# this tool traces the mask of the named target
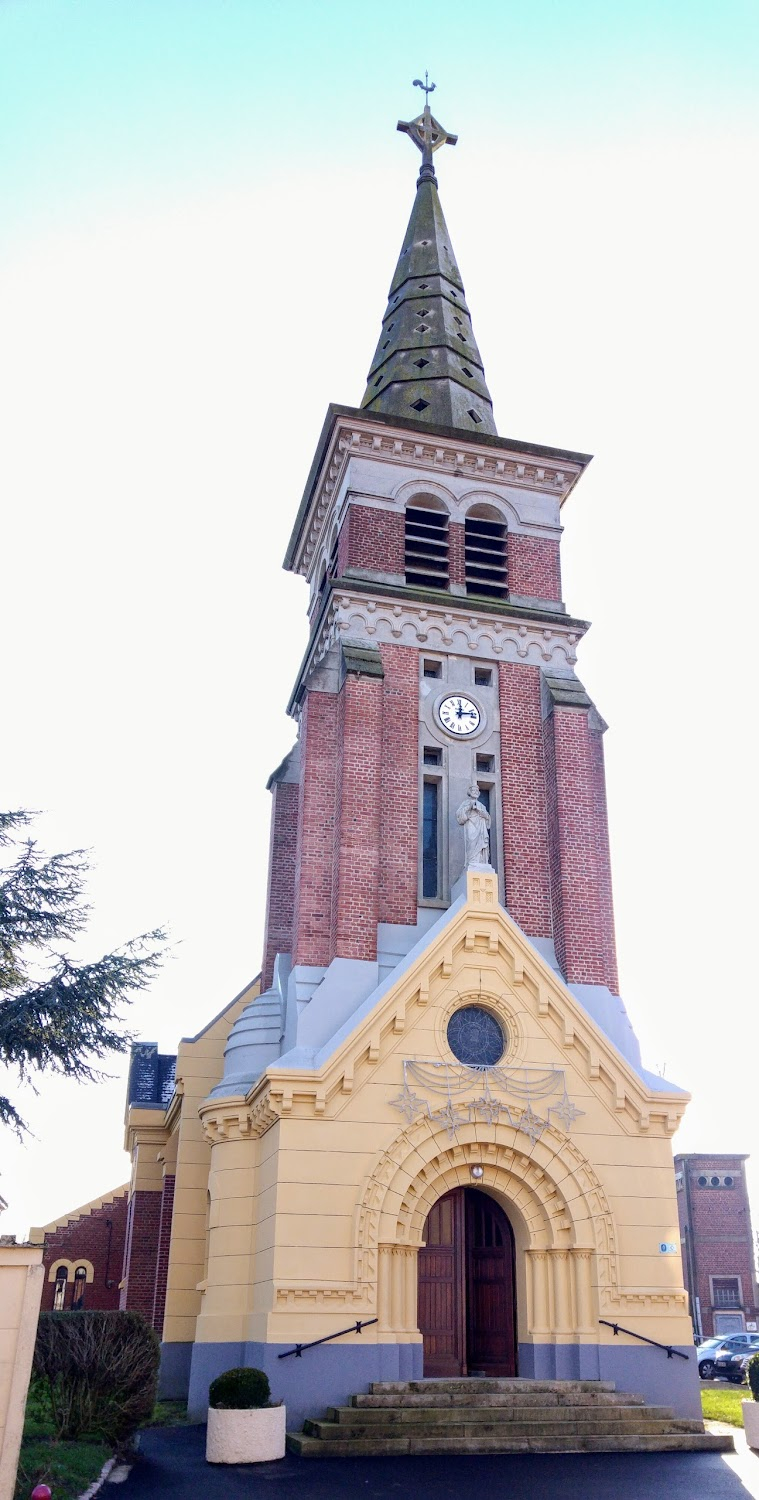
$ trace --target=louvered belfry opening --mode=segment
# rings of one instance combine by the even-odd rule
[[[449,557],[448,512],[421,506],[408,506],[405,513],[405,578],[407,584],[426,588],[447,589],[449,585]]]
[[[500,599],[508,598],[507,575],[507,527],[502,521],[475,515],[468,515],[465,520],[465,577],[467,593]]]

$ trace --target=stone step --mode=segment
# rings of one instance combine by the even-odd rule
[[[359,1394],[351,1397],[351,1405],[362,1409],[411,1409],[415,1407],[438,1408],[450,1411],[458,1407],[476,1408],[481,1406],[505,1408],[510,1406],[548,1408],[552,1409],[568,1406],[575,1408],[582,1407],[630,1405],[641,1406],[645,1404],[645,1397],[639,1394],[614,1391],[534,1391],[521,1386],[513,1391],[476,1393],[469,1387],[466,1391],[440,1392],[433,1388],[420,1392],[412,1392],[381,1394]]]
[[[439,1394],[462,1394],[508,1393],[513,1392],[571,1394],[576,1393],[616,1393],[616,1383],[607,1381],[557,1380],[531,1380],[518,1377],[467,1377],[446,1379],[431,1378],[405,1382],[375,1382],[370,1384],[370,1395],[399,1394],[423,1394],[427,1392]]]
[[[347,1424],[310,1419],[304,1423],[304,1433],[327,1442],[358,1441],[368,1438],[398,1438],[427,1439],[496,1438],[502,1435],[509,1441],[522,1438],[543,1437],[569,1438],[590,1436],[649,1435],[699,1431],[699,1423],[687,1426],[656,1419],[639,1419],[634,1423],[627,1421],[612,1422],[604,1419],[589,1419],[582,1423],[536,1420],[524,1423],[472,1422],[463,1417],[438,1428],[425,1422],[396,1424],[389,1423]]]
[[[415,1454],[461,1454],[569,1452],[688,1452],[703,1451],[734,1452],[734,1443],[731,1435],[693,1432],[692,1433],[621,1434],[597,1436],[536,1437],[473,1437],[455,1438],[439,1435],[430,1438],[398,1437],[376,1437],[327,1441],[305,1434],[289,1433],[286,1440],[289,1451],[305,1457],[328,1457],[389,1456]]]
[[[444,1426],[462,1421],[500,1423],[508,1425],[522,1425],[537,1421],[581,1425],[587,1422],[636,1423],[645,1420],[674,1421],[672,1408],[647,1406],[584,1407],[556,1406],[545,1408],[530,1406],[499,1407],[481,1404],[477,1406],[448,1408],[413,1407],[377,1408],[352,1407],[328,1408],[326,1420],[344,1425],[421,1424]]]

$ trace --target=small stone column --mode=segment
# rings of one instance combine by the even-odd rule
[[[569,1249],[555,1249],[550,1252],[551,1277],[553,1292],[554,1326],[556,1332],[565,1333],[573,1331],[574,1325],[572,1302],[572,1289],[570,1271]]]
[[[577,1332],[593,1332],[596,1326],[593,1314],[593,1299],[592,1274],[593,1252],[588,1248],[577,1248],[572,1253],[572,1262],[576,1315]]]
[[[381,1330],[398,1334],[417,1333],[417,1248],[404,1245],[387,1244],[379,1246],[378,1269],[378,1298],[377,1303],[379,1326]]]
[[[544,1250],[531,1250],[526,1253],[531,1293],[531,1326],[530,1331],[534,1334],[545,1334],[550,1331],[549,1306],[548,1252]]]

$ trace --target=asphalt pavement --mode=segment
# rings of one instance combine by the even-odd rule
[[[759,1500],[759,1456],[746,1448],[742,1432],[736,1435],[736,1455],[713,1453],[461,1456],[334,1459],[302,1459],[290,1454],[277,1463],[244,1466],[208,1465],[205,1461],[205,1425],[145,1430],[140,1439],[140,1458],[120,1486],[106,1484],[100,1500],[359,1500],[385,1500],[464,1500],[470,1495],[499,1500],[649,1500]]]

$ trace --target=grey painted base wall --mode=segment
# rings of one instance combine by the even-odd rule
[[[372,1381],[403,1381],[422,1378],[422,1346],[415,1344],[324,1345],[308,1350],[300,1357],[277,1358],[293,1345],[199,1343],[194,1346],[188,1400],[188,1415],[195,1420],[206,1420],[209,1384],[217,1375],[234,1366],[255,1367],[264,1370],[269,1377],[273,1399],[285,1401],[288,1430],[299,1430],[307,1418],[322,1414],[328,1406],[346,1404],[351,1395],[364,1391]]]
[[[161,1360],[159,1376],[158,1393],[159,1399],[187,1400],[193,1351],[194,1346],[191,1342],[177,1343],[164,1342],[161,1346]]]
[[[422,1346],[418,1344],[328,1344],[305,1351],[302,1357],[277,1358],[290,1346],[251,1343],[164,1345],[160,1393],[175,1396],[187,1394],[189,1417],[200,1422],[206,1419],[209,1383],[222,1372],[237,1365],[264,1369],[270,1378],[273,1399],[286,1402],[288,1430],[299,1430],[307,1417],[320,1417],[328,1406],[346,1404],[353,1394],[364,1392],[372,1381],[420,1379],[423,1374]],[[678,1417],[701,1418],[700,1385],[694,1346],[681,1348],[688,1359],[669,1358],[659,1349],[621,1345],[523,1345],[519,1347],[519,1376],[529,1379],[592,1379],[614,1381],[618,1389],[642,1394],[649,1403],[671,1407]],[[183,1390],[178,1389],[183,1379],[187,1382]]]
[[[697,1360],[694,1346],[676,1346],[688,1358],[668,1357],[662,1349],[621,1343],[609,1345],[540,1345],[519,1345],[519,1375],[524,1378],[543,1379],[574,1379],[614,1381],[619,1390],[642,1394],[650,1404],[670,1406],[678,1417],[701,1419],[702,1414]]]

